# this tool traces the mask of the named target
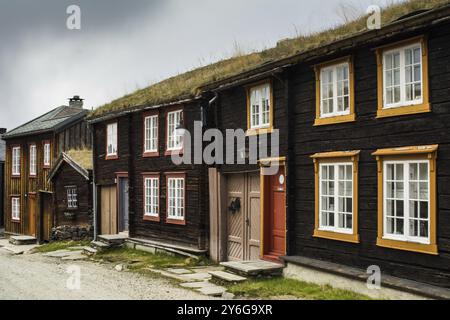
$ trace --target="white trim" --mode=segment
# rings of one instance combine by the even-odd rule
[[[337,163],[329,162],[324,162],[319,165],[319,212],[319,230],[345,234],[353,234],[353,231],[355,219],[355,213],[354,184],[354,166],[353,162],[341,162]],[[345,213],[345,215],[352,215],[352,225],[350,229],[346,228],[339,228],[339,217],[340,213],[339,206],[339,198],[351,198],[352,204],[352,213]],[[331,195],[334,199],[334,208],[333,212],[327,210],[328,213],[333,213],[334,217],[334,226],[323,226],[322,215],[323,210],[322,201],[322,197],[331,197]],[[345,195],[345,193],[343,197],[339,195],[339,182],[343,182],[344,184],[351,183],[351,197]],[[339,167],[344,166],[351,166],[351,180],[347,180],[345,176],[343,180],[339,178]],[[334,185],[334,194],[332,195],[324,194],[322,188],[322,182],[326,182],[329,181],[333,181]],[[334,175],[333,180],[329,180],[322,177],[323,167],[334,167]]]
[[[44,148],[43,165],[46,166],[50,166],[51,164],[51,159],[50,161],[51,155],[51,147],[50,142],[45,142],[44,144]]]
[[[320,118],[327,118],[339,116],[350,115],[351,113],[351,87],[350,62],[344,62],[324,67],[320,69]],[[328,71],[332,71],[332,82],[330,83],[333,87],[333,96],[327,98],[327,101],[331,99],[333,103],[332,112],[324,113],[324,107],[325,93],[323,80],[323,74]],[[338,102],[339,98],[348,99],[348,110],[338,111]],[[338,94],[338,82],[340,81],[344,83],[347,82],[348,88],[348,94]],[[338,80],[337,75],[337,70],[342,67],[346,67],[347,71],[347,79],[342,80]]]
[[[431,230],[431,198],[430,179],[431,175],[430,168],[431,164],[429,160],[412,160],[408,161],[384,161],[383,164],[383,239],[417,243],[426,244],[431,244],[431,236],[430,238]],[[410,164],[422,164],[424,163],[428,165],[428,182],[427,186],[428,194],[428,219],[421,219],[419,216],[419,220],[428,220],[428,238],[411,236],[409,234],[410,228],[409,224],[410,220]],[[403,201],[404,205],[403,210],[403,235],[387,234],[387,217],[386,213],[388,197],[387,196],[387,165],[403,164]],[[420,186],[417,192],[420,193]],[[419,186],[420,184],[420,175],[419,178]],[[400,181],[399,179],[394,181]]]
[[[271,92],[272,88],[270,83],[266,83],[258,86],[253,87],[249,89],[249,99],[250,107],[249,105],[250,119],[250,129],[264,129],[270,127],[271,111],[272,108],[271,103]],[[265,102],[266,104],[266,121],[263,121],[263,114],[264,112],[262,103]],[[255,114],[258,118],[257,124],[254,120]]]
[[[16,147],[12,147],[12,176],[20,176],[21,172],[20,168],[21,164],[21,147],[19,146],[14,146]]]
[[[144,152],[146,153],[150,153],[157,152],[158,150],[158,133],[159,127],[158,122],[159,118],[158,115],[152,115],[150,116],[146,116],[144,119]],[[150,147],[151,148],[147,148],[147,142],[149,143]],[[147,126],[150,125],[150,127]]]
[[[185,219],[185,178],[175,177],[167,177],[167,196],[168,200],[167,205],[167,215],[168,219],[184,221]],[[171,205],[171,200],[173,200],[173,205]],[[179,181],[182,184],[179,187]],[[173,182],[174,188],[172,185]]]
[[[20,221],[20,198],[18,197],[12,197],[11,200],[11,219],[14,221]]]
[[[182,137],[177,131],[177,126],[181,124],[182,119],[183,115],[183,110],[177,110],[175,111],[167,112],[166,127],[167,136],[166,141],[166,151],[178,151],[183,149],[183,144]],[[172,115],[174,123],[169,123]],[[171,127],[173,127],[172,129],[171,131]]]
[[[35,177],[37,174],[37,149],[36,144],[30,144],[29,147],[29,165],[30,163],[29,170],[29,175]]]
[[[78,207],[77,191],[77,187],[75,186],[66,186],[67,206],[68,209],[77,209]]]
[[[159,217],[160,207],[160,200],[159,196],[160,192],[160,178],[155,176],[156,177],[144,177],[144,215],[151,217]],[[147,182],[150,182],[150,186],[148,186]],[[150,207],[150,211],[146,210]],[[157,182],[155,187],[154,182]],[[156,207],[156,211],[151,211],[155,209]],[[157,203],[153,203],[154,200]],[[147,201],[150,200],[150,203]]]
[[[117,156],[117,152],[118,148],[117,146],[118,138],[118,122],[113,122],[115,123],[111,123],[107,124],[107,129],[106,136],[107,134],[106,148],[107,156]],[[111,145],[111,153],[109,150]]]
[[[383,84],[383,109],[391,109],[401,107],[403,106],[418,105],[422,104],[424,100],[424,90],[423,67],[423,51],[422,44],[419,40],[419,42],[409,45],[385,51],[384,50],[382,58],[383,64],[382,70]],[[406,100],[406,64],[405,51],[409,49],[420,49],[420,71],[421,99],[411,100]],[[399,66],[400,77],[398,86],[400,87],[400,101],[395,103],[387,104],[387,96],[386,61],[387,56],[396,53],[400,54],[399,61],[400,65]],[[414,63],[411,65],[414,66]],[[413,56],[414,59],[414,53]],[[414,75],[414,69],[413,72]]]

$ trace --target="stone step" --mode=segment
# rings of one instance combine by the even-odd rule
[[[209,285],[211,286],[207,286],[197,289],[196,290],[202,294],[212,297],[222,297],[222,295],[226,292],[226,288],[220,286],[214,285]]]
[[[106,250],[112,247],[108,244],[100,241],[92,241],[91,244],[92,247],[98,251]]]
[[[83,248],[83,254],[88,255],[86,256],[91,256],[96,254],[98,251],[98,250],[92,247],[87,247],[87,246]]]
[[[225,270],[238,275],[245,277],[268,277],[281,276],[284,268],[282,264],[266,261],[260,260],[255,261],[244,261],[222,262],[221,266],[225,267]]]
[[[119,246],[124,244],[125,242],[129,237],[125,235],[119,234],[115,235],[99,235],[98,237],[98,241],[102,242],[111,246]]]
[[[35,237],[29,236],[11,236],[9,239],[9,243],[15,245],[32,245],[37,243],[37,239]]]
[[[247,280],[247,278],[237,275],[236,274],[224,271],[210,271],[209,274],[211,274],[212,278],[211,280],[214,282],[220,283],[224,283],[233,284],[243,282]]]

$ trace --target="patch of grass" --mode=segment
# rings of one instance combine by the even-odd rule
[[[34,249],[35,252],[40,253],[46,253],[59,250],[67,250],[71,247],[84,246],[88,246],[90,243],[89,239],[84,241],[57,241],[46,244],[45,244]]]
[[[367,16],[361,16],[351,21],[320,32],[300,35],[294,38],[281,41],[274,47],[262,51],[245,54],[239,53],[232,57],[170,78],[115,100],[102,106],[90,113],[89,118],[94,118],[110,112],[146,105],[155,105],[193,97],[199,94],[204,86],[239,74],[257,67],[266,63],[278,60],[346,38],[367,30],[366,22]],[[397,3],[393,3],[382,9],[382,22],[384,26],[409,13],[419,10],[436,8],[448,4],[450,0],[410,0]]]
[[[250,280],[246,282],[230,286],[227,290],[237,296],[243,297],[269,299],[278,296],[291,296],[302,299],[325,300],[369,300],[369,297],[353,292],[334,288],[330,286],[322,286],[315,284],[308,283],[291,279],[279,278],[270,278],[272,279]]]
[[[103,260],[112,263],[127,265],[130,270],[135,271],[139,271],[148,268],[161,269],[173,267],[193,267],[207,264],[208,260],[202,259],[196,260],[194,259],[171,255],[163,253],[158,253],[154,254],[138,250],[126,248],[117,248],[98,253],[94,256],[96,260]]]

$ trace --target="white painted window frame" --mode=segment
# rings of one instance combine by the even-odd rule
[[[78,207],[77,191],[77,187],[75,186],[66,186],[67,202],[67,208],[70,209],[77,209]]]
[[[18,197],[12,197],[11,200],[11,217],[13,221],[20,221],[20,198]]]
[[[384,51],[383,54],[383,109],[392,109],[407,106],[418,105],[423,104],[424,100],[424,90],[423,67],[423,48],[421,42],[416,42],[416,43],[409,45],[389,50]],[[417,49],[418,47],[420,50],[420,65],[421,87],[421,99],[415,100],[406,100],[406,64],[405,51],[409,49]],[[387,87],[386,74],[387,68],[386,59],[388,55],[394,54],[395,53],[400,53],[400,102],[388,104],[387,101]]]
[[[29,173],[31,177],[32,175],[34,178],[37,174],[37,148],[36,144],[30,144],[29,147],[29,164],[30,162]]]
[[[406,160],[402,161],[384,161],[383,164],[383,239],[424,244],[431,244],[431,188],[430,180],[431,174],[430,170],[431,162],[428,160]],[[410,164],[419,164],[424,163],[428,164],[428,238],[409,236],[409,225],[410,217],[409,219],[410,209],[410,180],[409,176],[410,170]],[[404,203],[404,225],[403,227],[404,235],[395,235],[386,233],[387,227],[387,216],[386,212],[387,208],[387,166],[391,164],[403,164],[404,166],[403,180],[404,186],[404,195],[403,199]]]
[[[167,213],[168,219],[172,220],[176,220],[185,221],[185,178],[179,177],[167,177],[167,195],[168,199],[167,206]],[[173,198],[173,205],[171,205],[171,201]],[[179,186],[179,182],[181,182],[181,187]]]
[[[158,130],[159,126],[158,123],[159,119],[158,115],[153,115],[149,116],[144,117],[144,152],[147,153],[153,153],[158,151]]]
[[[167,151],[178,151],[183,149],[183,145],[182,136],[177,132],[177,128],[181,123],[183,116],[183,110],[172,111],[167,113],[167,119],[166,123],[167,129],[167,142],[166,140],[167,147]]]
[[[159,197],[160,191],[160,178],[155,176],[156,177],[145,177],[144,182],[144,212],[145,216],[154,217],[159,217],[160,205],[160,201]]]
[[[118,154],[118,144],[117,146],[118,138],[118,124],[119,123],[115,122],[113,123],[109,123],[107,126],[107,146],[106,144],[107,152],[107,156],[117,156]],[[111,145],[111,153],[109,150]]]
[[[321,68],[320,71],[320,118],[327,118],[347,115],[351,114],[351,91],[350,70],[350,62],[343,62]],[[333,112],[324,113],[324,109],[325,91],[324,89],[323,76],[326,71],[333,71],[333,78],[332,82],[333,88]],[[347,69],[348,77],[347,81],[348,85],[348,95],[342,94],[343,95],[338,94],[338,87],[337,70],[341,67],[346,67]],[[348,97],[348,110],[338,111],[338,99]]]
[[[20,146],[19,146],[12,147],[11,152],[12,152],[12,176],[17,177],[21,175],[21,148]]]
[[[324,162],[320,163],[319,168],[319,231],[325,231],[344,234],[353,234],[353,231],[355,219],[355,210],[354,187],[354,163],[349,161],[350,162]],[[351,173],[352,181],[351,179],[352,190],[351,194],[352,204],[352,229],[340,228],[339,225],[339,180],[339,166],[351,166]],[[335,183],[334,201],[335,205],[334,210],[334,227],[327,226],[323,226],[322,215],[323,208],[322,199],[323,196],[328,196],[323,193],[322,187],[322,183],[324,180],[322,176],[322,167],[329,167],[334,166],[334,185]],[[342,181],[348,182],[346,179]],[[345,196],[346,199],[350,197]]]
[[[271,92],[272,88],[270,83],[267,83],[250,88],[249,91],[250,98],[249,99],[250,107],[249,105],[250,119],[250,129],[265,129],[270,128],[272,115],[271,96]],[[263,110],[263,101],[265,101],[267,110]],[[263,113],[267,114],[266,115],[266,122],[263,121]],[[255,120],[257,116],[258,121]]]
[[[43,162],[44,166],[50,166],[51,164],[51,159],[50,161],[51,155],[51,149],[50,144],[49,142],[45,142],[44,145],[44,153]]]

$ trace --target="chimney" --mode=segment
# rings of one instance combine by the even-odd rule
[[[83,108],[83,100],[85,99],[81,99],[80,96],[76,95],[75,95],[71,98],[69,98],[69,105],[70,107],[79,108]]]
[[[5,128],[0,128],[0,135],[6,133],[7,131],[7,129]]]

